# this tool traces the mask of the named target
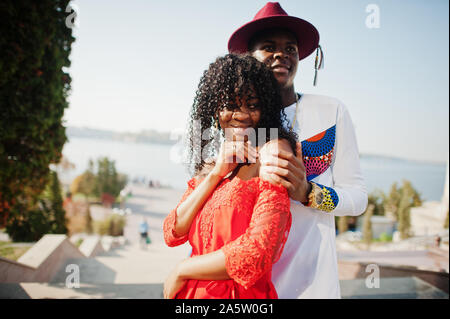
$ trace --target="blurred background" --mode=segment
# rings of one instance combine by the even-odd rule
[[[228,37],[239,27],[253,18],[266,1],[96,1],[80,0],[68,1],[46,0],[38,3],[6,1],[0,5],[1,19],[0,97],[2,114],[0,136],[1,171],[0,188],[0,296],[8,298],[73,297],[160,298],[161,284],[173,264],[189,254],[188,244],[173,250],[163,246],[162,220],[176,205],[190,177],[180,159],[182,140],[197,86],[203,72],[216,57],[226,54]],[[449,33],[448,0],[375,1],[349,0],[290,1],[279,2],[287,13],[309,21],[318,29],[324,54],[324,69],[319,71],[317,86],[313,86],[314,54],[300,62],[295,84],[297,92],[331,96],[341,100],[349,109],[357,134],[362,169],[370,196],[368,210],[358,218],[335,218],[340,275],[343,297],[430,298],[448,297],[448,191]],[[366,266],[372,262],[380,267],[384,290],[369,290],[365,284]],[[76,264],[79,270],[72,283],[82,285],[78,290],[68,289],[67,265]],[[95,290],[83,284],[97,284]],[[148,234],[143,243],[142,230]],[[129,271],[130,263],[138,268]],[[44,287],[35,283],[52,283]]]

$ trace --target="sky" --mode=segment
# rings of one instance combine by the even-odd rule
[[[318,0],[312,1],[289,0],[279,2],[288,14],[307,20],[318,29],[324,54],[324,69],[319,71],[317,87],[312,85],[314,74],[314,54],[301,61],[294,84],[298,92],[331,96],[343,102],[349,110],[354,124],[361,153],[440,162],[447,162],[449,149],[449,4],[448,0]],[[121,131],[138,132],[144,130],[170,131],[185,128],[197,86],[204,71],[214,59],[227,53],[227,43],[230,36],[238,27],[250,21],[266,1],[219,1],[87,0],[73,0],[79,17],[73,32],[76,40],[72,46],[70,73],[72,80],[72,88],[64,118],[65,125]],[[372,19],[378,13],[378,24]]]

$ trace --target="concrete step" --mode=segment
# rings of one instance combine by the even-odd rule
[[[366,279],[340,280],[341,291],[341,295],[343,299],[448,299],[449,295],[443,291],[416,277],[393,277],[389,278],[381,278],[379,284],[379,288],[368,288],[366,284]]]

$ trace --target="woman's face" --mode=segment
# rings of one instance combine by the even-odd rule
[[[241,97],[236,97],[235,103],[237,107],[233,109],[225,108],[219,111],[219,123],[221,127],[225,132],[227,137],[231,133],[233,137],[237,137],[246,135],[249,133],[249,129],[256,128],[261,116],[261,111],[258,105],[259,100],[254,92],[251,91],[250,93]]]
[[[272,71],[275,77],[282,88],[286,88],[292,86],[297,70],[299,60],[298,51],[298,45],[295,36],[287,31],[274,29],[276,30],[269,30],[257,36],[252,41],[250,51],[253,57],[266,64]]]

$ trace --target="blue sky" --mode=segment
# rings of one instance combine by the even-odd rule
[[[314,54],[300,63],[295,83],[296,90],[305,93],[328,95],[339,99],[348,107],[355,126],[361,153],[379,154],[419,160],[446,161],[448,157],[449,75],[449,4],[447,0],[385,0],[381,1],[343,0],[324,0],[308,1],[291,0],[279,2],[288,13],[313,23],[319,31],[325,56],[325,68],[319,72],[318,86],[312,87]],[[79,13],[79,26],[73,30],[77,40],[72,47],[70,74],[73,80],[69,106],[64,117],[67,125],[135,132],[146,129],[165,131],[186,126],[187,118],[200,77],[211,61],[227,52],[227,40],[234,30],[251,19],[267,1],[159,1],[137,0],[122,1],[100,0],[75,0]],[[371,29],[366,27],[366,6],[375,3],[380,11],[380,27]]]

